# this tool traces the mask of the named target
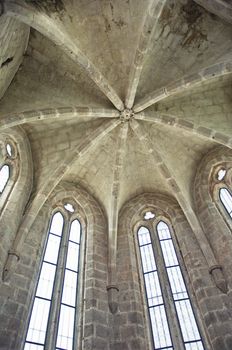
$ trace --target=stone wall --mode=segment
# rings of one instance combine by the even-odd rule
[[[232,324],[231,320],[232,314],[232,278],[231,274],[232,264],[231,260],[232,246],[232,242],[231,227],[227,224],[230,219],[226,220],[227,213],[220,203],[221,208],[215,204],[218,193],[213,193],[214,172],[220,164],[224,166],[231,167],[232,163],[232,155],[231,150],[223,147],[219,147],[214,149],[203,158],[196,175],[194,190],[195,198],[196,211],[200,220],[205,233],[214,253],[218,263],[220,265],[228,283],[228,291],[226,295],[214,288],[207,288],[199,296],[201,301],[204,305],[205,311],[206,322],[208,326],[210,337],[213,345],[213,349],[231,349],[232,345]]]
[[[106,286],[107,282],[107,251],[106,224],[103,212],[95,200],[86,192],[80,188],[66,183],[58,187],[39,213],[22,245],[20,252],[20,259],[16,267],[15,271],[11,274],[9,282],[5,283],[1,282],[0,287],[0,350],[18,350],[22,348],[24,341],[37,279],[46,237],[48,224],[51,211],[54,210],[55,204],[62,199],[69,198],[75,201],[79,207],[86,225],[83,230],[85,235],[86,253],[84,250],[83,266],[84,270],[81,281],[82,289],[80,297],[83,301],[79,306],[79,321],[76,327],[79,334],[78,340],[79,342],[78,348],[91,349],[108,349],[108,307]]]
[[[0,97],[1,99],[10,84],[19,67],[22,62],[24,53],[26,49],[30,32],[30,28],[24,24],[12,18],[0,15],[0,45],[1,49],[0,56]]]
[[[80,314],[77,329],[79,333],[78,342],[78,348],[83,349],[129,350],[140,349],[150,350],[151,345],[144,293],[135,237],[136,227],[142,219],[142,213],[147,209],[157,212],[163,211],[172,224],[181,254],[191,297],[205,343],[207,349],[220,350],[231,350],[231,266],[230,262],[231,250],[231,233],[209,196],[208,183],[212,166],[221,162],[230,161],[231,154],[222,147],[211,152],[203,160],[196,177],[195,188],[195,201],[199,217],[208,240],[228,282],[228,294],[222,293],[215,285],[210,275],[207,264],[195,236],[179,206],[173,198],[158,194],[144,194],[136,197],[125,204],[120,213],[119,220],[117,265],[117,275],[119,291],[119,305],[118,312],[112,316],[109,311],[106,287],[107,283],[107,227],[104,213],[97,202],[85,191],[79,187],[68,183],[60,184],[50,196],[36,218],[20,249],[20,259],[9,281],[0,284],[0,350],[20,350],[24,340],[41,260],[49,218],[51,211],[60,200],[70,198],[77,202],[84,221],[84,233],[86,237],[86,252],[83,259],[84,272],[81,280],[83,301],[79,307]]]
[[[2,276],[2,269],[8,253],[14,240],[22,219],[24,211],[30,197],[33,183],[33,166],[30,145],[26,135],[22,129],[18,127],[11,129],[10,133],[7,131],[1,135],[0,140],[1,142],[7,138],[15,143],[18,155],[17,156],[18,160],[16,169],[10,169],[10,171],[17,173],[12,184],[11,182],[10,187],[7,198],[4,198],[4,203],[1,202],[0,215],[0,272]]]
[[[138,269],[138,265],[136,261],[136,253],[135,244],[133,236],[133,228],[135,224],[142,220],[142,212],[147,209],[156,212],[162,209],[171,220],[178,244],[183,260],[184,265],[183,267],[187,274],[188,288],[191,296],[198,321],[205,344],[206,349],[230,349],[230,326],[228,320],[231,320],[229,295],[223,294],[215,285],[208,270],[208,266],[197,241],[187,221],[177,203],[171,198],[157,194],[143,194],[128,202],[121,212],[121,217],[119,229],[118,252],[118,283],[120,291],[119,313],[115,319],[114,325],[117,329],[115,349],[118,343],[118,349],[149,349],[149,335],[147,332],[147,326],[144,296],[141,296],[140,282],[141,278]]]

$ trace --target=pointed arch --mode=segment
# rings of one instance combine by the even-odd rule
[[[188,282],[191,297],[195,300],[195,310],[201,322],[205,317],[207,318],[204,308],[200,308],[199,300],[193,298],[193,294],[198,293],[203,289],[212,287],[212,282],[209,275],[204,256],[200,253],[198,244],[187,220],[179,205],[173,197],[158,193],[144,193],[133,198],[126,203],[120,211],[119,222],[119,237],[118,246],[123,245],[123,256],[118,254],[118,283],[122,296],[126,293],[123,276],[127,275],[127,283],[129,287],[133,282],[134,298],[138,301],[137,297],[138,293],[143,297],[140,305],[136,304],[136,309],[137,317],[147,320],[143,325],[145,331],[143,335],[143,343],[140,344],[141,348],[148,346],[149,338],[152,349],[153,347],[151,337],[152,332],[153,334],[154,341],[156,348],[163,347],[172,349],[172,344],[168,342],[167,327],[160,337],[160,339],[166,335],[166,344],[157,343],[157,325],[151,328],[155,331],[149,331],[149,324],[152,324],[155,319],[153,314],[150,321],[147,313],[143,306],[147,302],[144,296],[146,292],[141,282],[144,276],[140,277],[139,270],[143,269],[139,257],[137,261],[134,256],[139,254],[136,235],[141,226],[146,228],[150,233],[150,245],[159,249],[159,255],[156,248],[156,256],[158,266],[163,259],[161,248],[158,239],[154,244],[154,233],[157,227],[153,224],[155,219],[157,224],[162,221],[171,228],[172,232],[173,242],[178,252],[178,258],[183,262],[182,267],[185,271],[185,276]],[[174,310],[172,306],[164,308],[167,312],[166,316],[172,335],[179,322],[177,316],[174,323],[172,315]],[[197,261],[204,278],[199,284],[194,277],[196,267],[194,261]],[[184,344],[175,340],[173,348],[184,349]],[[138,273],[137,278],[134,274],[128,277],[127,265],[131,267],[130,268]],[[168,277],[160,282],[163,286],[169,284]],[[163,279],[163,272],[158,272],[161,279]],[[196,340],[201,348],[199,337],[197,336]],[[180,340],[182,336],[179,330],[177,331]],[[133,293],[129,295],[133,304]],[[149,257],[145,253],[147,260],[149,266]],[[154,215],[145,215],[149,212]],[[184,341],[188,342],[187,336]],[[166,286],[163,293],[166,293]],[[202,323],[200,327],[204,328]],[[144,217],[148,217],[147,221]],[[159,293],[155,296],[159,297]]]
[[[33,165],[30,144],[26,134],[20,127],[10,129],[6,132],[0,134],[0,141],[3,150],[1,159],[1,163],[9,166],[9,178],[4,190],[0,196],[0,217],[1,221],[0,232],[0,247],[2,252],[0,255],[0,259],[2,262],[6,259],[7,253],[19,227],[23,214],[31,193],[33,182]],[[10,143],[11,142],[12,151],[13,153],[11,158],[7,154],[5,146]],[[13,216],[14,220],[11,220]]]
[[[107,248],[106,244],[107,240],[107,225],[105,214],[96,199],[91,196],[88,192],[79,186],[65,182],[61,182],[53,191],[46,201],[36,217],[32,226],[25,238],[20,255],[20,259],[10,282],[12,291],[17,291],[20,276],[24,283],[24,292],[27,297],[27,303],[24,304],[23,310],[18,321],[20,324],[16,335],[12,329],[12,337],[9,337],[9,342],[13,341],[18,344],[17,348],[21,349],[22,338],[26,338],[27,327],[30,317],[30,310],[32,310],[33,304],[32,296],[36,293],[36,287],[34,282],[38,276],[42,262],[41,259],[46,249],[47,231],[52,214],[61,211],[65,221],[64,228],[66,230],[66,241],[68,237],[67,234],[70,231],[69,240],[73,246],[79,235],[74,236],[74,232],[71,232],[73,220],[69,220],[69,225],[67,225],[67,215],[71,218],[79,220],[82,230],[80,252],[80,276],[78,288],[78,311],[75,322],[75,341],[74,348],[80,348],[82,342],[86,343],[86,347],[95,339],[95,324],[98,324],[98,313],[105,315],[108,313],[108,303],[97,304],[93,301],[95,293],[100,294],[103,300],[107,300],[107,293],[106,289],[107,279]],[[52,325],[57,322],[54,311],[47,322]],[[68,248],[68,241],[64,242],[59,246],[61,247],[63,243],[63,259],[65,259],[65,252]],[[93,331],[85,335],[83,342],[83,333],[87,326]],[[46,337],[50,347],[57,339]],[[66,208],[74,208],[75,212],[68,212],[64,207],[67,203],[71,205]],[[16,305],[17,301],[12,297],[9,302]],[[82,314],[89,314],[88,319],[84,320]],[[107,319],[105,316],[105,323],[102,321],[103,326],[107,328]],[[96,268],[96,264],[102,267],[100,273]],[[64,264],[66,270],[70,268]],[[0,333],[3,331],[0,324]],[[62,273],[65,274],[65,268]],[[82,304],[83,297],[85,300]]]

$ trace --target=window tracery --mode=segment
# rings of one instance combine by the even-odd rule
[[[154,219],[150,219],[150,221],[142,221],[137,231],[137,237],[141,260],[149,318],[154,350],[165,350],[178,348],[189,350],[203,350],[204,346],[199,331],[189,295],[183,275],[182,267],[179,262],[180,257],[177,253],[176,247],[171,226],[165,218],[154,215]]]
[[[18,153],[17,148],[13,140],[5,138],[1,143],[1,153],[0,178],[0,191],[1,201],[0,199],[1,204],[3,204],[5,200],[10,193],[12,189],[17,178],[18,170]],[[3,202],[2,198],[5,198]]]
[[[226,219],[230,218],[231,220],[232,216],[232,191],[231,186],[232,172],[232,168],[228,168],[227,166],[223,165],[219,165],[214,169],[213,174],[212,196],[216,203],[219,209]]]
[[[79,220],[77,212],[72,204],[65,202],[65,205],[58,206],[52,214],[46,241],[34,299],[27,332],[24,348],[24,350],[30,350],[45,349],[49,343],[49,348],[56,350],[72,350],[76,341],[76,327],[78,310],[77,303],[78,286],[81,239],[81,224]]]

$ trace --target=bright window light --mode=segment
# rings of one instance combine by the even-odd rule
[[[147,211],[144,215],[144,219],[147,220],[152,219],[156,216],[155,215],[153,212],[149,211]]]
[[[224,169],[220,169],[217,174],[217,179],[220,181],[224,179],[222,178],[224,178],[226,174],[226,170]]]
[[[65,209],[70,212],[73,213],[75,210],[72,204],[68,203],[67,202],[64,206]]]

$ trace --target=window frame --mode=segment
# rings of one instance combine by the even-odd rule
[[[79,301],[84,300],[84,291],[83,287],[85,275],[85,269],[84,269],[86,257],[86,223],[81,211],[79,214],[79,205],[75,204],[76,210],[72,213],[68,211],[63,207],[66,202],[74,203],[73,200],[66,199],[57,205],[48,213],[48,222],[43,230],[44,234],[40,247],[40,253],[38,258],[39,262],[36,270],[36,283],[34,284],[33,293],[31,297],[30,308],[28,313],[26,325],[21,350],[24,350],[32,313],[38,285],[44,260],[44,258],[53,218],[56,213],[60,212],[64,220],[57,260],[56,270],[53,285],[46,332],[44,344],[42,345],[38,343],[39,347],[56,349],[60,313],[62,302],[63,289],[68,251],[68,245],[71,225],[74,220],[78,220],[80,224],[80,244],[79,248],[77,286],[75,302],[75,310],[73,332],[73,340],[72,349],[81,349],[83,330],[83,326],[82,322],[84,305]],[[53,305],[57,303],[54,298],[54,292],[56,297],[61,289],[60,298],[58,305]],[[56,319],[56,324],[53,330],[52,323],[52,318]],[[49,332],[53,332],[53,337],[49,337]],[[59,268],[61,271],[61,275],[57,276]],[[63,258],[59,257],[63,253]],[[64,265],[60,263],[64,260]],[[52,343],[48,341],[52,338]],[[57,284],[57,291],[55,289]],[[54,313],[56,314],[54,318]]]
[[[11,138],[7,137],[4,138],[4,139],[0,141],[0,146],[2,155],[0,169],[6,164],[9,168],[9,177],[2,192],[1,194],[0,192],[0,214],[1,214],[5,206],[7,201],[11,194],[18,179],[19,173],[19,163],[20,161],[19,156],[19,152],[16,143]],[[7,144],[11,144],[10,145],[13,151],[11,157],[8,153],[6,149]]]
[[[227,217],[228,215],[231,220],[232,218],[232,209],[231,207],[231,212],[229,213],[221,197],[221,190],[223,190],[223,189],[227,191],[231,197],[231,198],[232,199],[232,190],[230,188],[223,186],[224,187],[220,187],[218,191],[218,193],[219,199],[224,208],[225,211],[227,215]],[[231,202],[232,202],[232,200],[231,199]]]
[[[232,195],[232,167],[227,165],[226,163],[220,163],[215,166],[212,170],[211,177],[210,188],[209,190],[211,198],[220,214],[220,215],[225,222],[231,231],[232,229],[232,218],[229,214],[227,210],[220,197],[220,190],[224,188],[228,190],[231,195]],[[226,174],[222,180],[218,180],[217,176],[218,172],[222,168],[226,170]]]
[[[135,224],[133,228],[134,245],[135,247],[138,272],[140,283],[140,287],[145,320],[147,325],[150,325],[147,327],[149,349],[154,350],[155,348],[152,330],[151,320],[149,314],[147,292],[145,284],[140,248],[138,240],[138,232],[141,227],[145,227],[150,231],[151,242],[157,266],[157,273],[159,278],[162,295],[164,300],[163,302],[166,314],[173,349],[176,349],[176,345],[179,350],[185,349],[185,344],[189,343],[184,341],[179,320],[167,272],[158,234],[157,225],[162,221],[168,226],[181,272],[186,288],[187,295],[196,321],[196,325],[203,345],[205,350],[207,350],[208,344],[207,339],[199,312],[195,304],[197,304],[196,299],[189,280],[188,274],[181,251],[179,244],[176,237],[175,230],[171,221],[162,211],[153,208],[152,211],[157,214],[154,218],[146,220],[144,218],[144,213],[151,208],[143,211],[141,217],[143,218]],[[164,282],[162,277],[160,278],[161,274],[160,263],[157,259],[156,247],[157,243],[159,245],[159,256],[161,253],[162,259],[162,269],[166,270],[166,279],[168,283],[169,293],[171,296],[172,302],[167,304],[167,297],[164,296]],[[172,315],[172,310],[173,306],[175,310],[175,316],[173,314],[170,318],[170,312]],[[175,317],[174,327],[172,326],[173,316]],[[178,328],[177,332],[175,331],[176,323],[178,324]],[[176,339],[173,342],[173,338],[178,339],[176,344]],[[156,238],[152,237],[156,234]],[[153,243],[155,239],[156,243]]]
[[[140,284],[140,288],[142,291],[142,295],[144,296],[145,302],[143,302],[143,306],[144,305],[146,310],[145,314],[146,324],[149,324],[149,336],[151,347],[152,350],[155,349],[155,345],[153,335],[151,318],[149,314],[149,307],[150,309],[148,302],[147,289],[145,283],[145,273],[143,272],[142,259],[140,251],[140,246],[138,242],[138,232],[140,228],[144,227],[149,230],[150,235],[152,248],[154,254],[154,243],[151,230],[151,227],[148,223],[147,225],[145,220],[144,224],[140,223],[135,233],[135,242],[137,253],[137,260],[139,260],[139,270],[141,275],[140,280],[144,281]],[[162,279],[160,271],[155,254],[154,255],[157,269],[156,269],[160,286],[162,294],[162,298],[164,299],[163,296],[162,285],[161,287],[162,282],[161,281]],[[166,305],[164,300],[163,302],[163,304],[159,304],[164,306],[165,313],[169,330],[170,337],[173,345],[172,333],[171,335],[170,326],[170,321],[167,315],[167,310]]]

